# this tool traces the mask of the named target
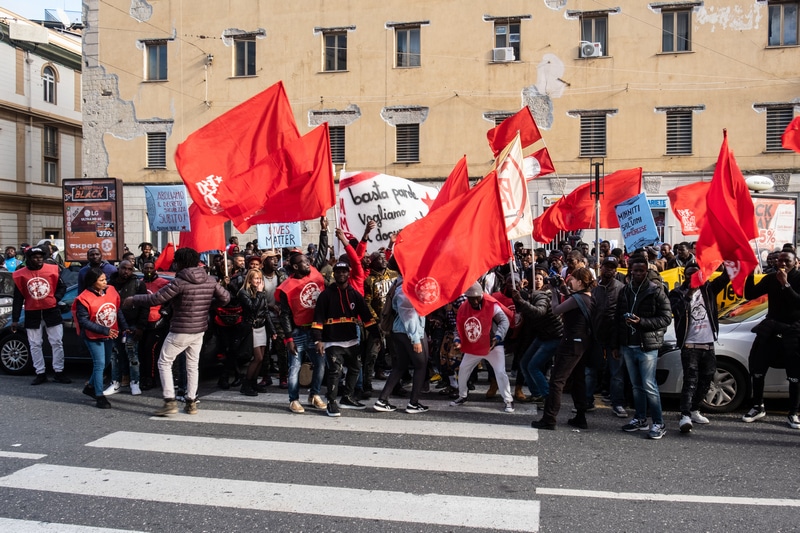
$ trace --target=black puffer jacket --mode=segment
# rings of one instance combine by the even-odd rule
[[[621,346],[640,346],[644,351],[658,350],[662,345],[665,332],[672,320],[672,315],[670,303],[664,290],[652,282],[646,280],[637,293],[633,291],[632,282],[625,286],[620,293],[616,311],[616,337],[613,341],[612,348],[617,348]],[[622,316],[626,313],[632,313],[640,318],[640,322],[631,328]]]
[[[225,289],[201,267],[192,267],[180,270],[170,283],[154,294],[134,295],[133,300],[135,306],[146,306],[161,305],[170,301],[173,311],[173,315],[170,325],[170,332],[191,334],[205,332],[208,327],[209,309],[213,301],[217,300],[217,305],[225,305],[230,299],[230,293]]]
[[[517,311],[522,313],[524,320],[523,327],[527,330],[531,330],[535,339],[546,340],[560,339],[563,334],[563,325],[561,317],[553,313],[551,305],[551,291],[532,291],[530,297],[530,301],[520,298],[514,300]]]
[[[598,284],[592,291],[592,295],[593,309],[591,318],[592,322],[592,332],[595,340],[601,348],[607,348],[612,347],[615,333],[616,323],[616,309],[620,293],[625,285],[613,277],[610,283],[604,285]]]
[[[254,297],[249,291],[242,287],[238,294],[238,299],[242,306],[244,322],[255,329],[262,327],[266,327],[266,331],[269,336],[275,333],[273,326],[269,318],[269,312],[266,292],[262,290],[256,293]]]

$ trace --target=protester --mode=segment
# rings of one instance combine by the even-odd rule
[[[134,265],[137,270],[142,271],[145,263],[154,261],[156,257],[153,251],[153,245],[148,242],[141,242],[138,247],[141,251],[141,254],[137,257],[136,257]]]
[[[81,268],[78,274],[78,293],[81,293],[86,287],[84,283],[84,278],[91,268],[100,268],[106,275],[107,279],[118,270],[113,266],[102,258],[102,253],[99,248],[94,247],[87,250],[87,256],[88,264]]]
[[[373,320],[378,321],[381,315],[389,290],[398,276],[397,272],[389,268],[385,255],[378,252],[370,254],[370,273],[364,283],[364,298],[370,310]],[[372,380],[377,370],[383,370],[386,366],[384,352],[387,340],[381,330],[377,328],[368,332],[364,363],[362,368],[363,378],[363,389],[365,393],[373,391]],[[376,363],[382,356],[383,360],[380,365]]]
[[[122,387],[130,386],[131,395],[141,395],[140,382],[140,372],[138,346],[146,327],[150,308],[141,307],[121,310],[130,329],[130,333],[114,338],[114,348],[111,359],[111,384],[104,392],[104,396],[110,396],[120,391]],[[145,283],[134,276],[134,268],[132,263],[126,260],[120,262],[117,272],[111,275],[107,284],[115,289],[118,299],[124,299],[131,296],[148,293]]]
[[[164,340],[168,334],[172,308],[170,304],[150,306],[147,320],[147,324],[139,346],[140,378],[140,390],[145,391],[154,388],[157,384],[158,379],[157,366],[157,361]],[[158,291],[170,282],[166,279],[158,275],[156,271],[154,261],[146,261],[143,265],[143,279],[147,294],[152,294]]]
[[[4,261],[0,267],[5,270],[9,272],[13,272],[24,263],[16,258],[16,254],[17,256],[16,248],[12,246],[8,246],[5,248]]]
[[[251,268],[246,275],[242,289],[238,293],[238,298],[242,305],[244,322],[251,329],[252,343],[252,356],[240,389],[240,393],[249,396],[256,396],[260,393],[266,392],[266,387],[257,384],[257,380],[264,358],[264,354],[268,351],[271,340],[276,337],[275,332],[269,319],[269,313],[267,296],[264,287],[264,276],[259,268]],[[259,267],[261,262],[259,257]]]

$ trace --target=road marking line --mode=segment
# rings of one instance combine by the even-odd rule
[[[762,506],[800,507],[800,500],[776,498],[762,498],[692,495],[644,493],[633,493],[550,488],[536,488],[537,495],[565,496],[638,501],[660,501],[669,502],[692,503]]]
[[[395,417],[387,418],[381,417],[359,418],[344,416],[335,419],[324,415],[322,411],[315,413],[310,409],[304,414],[299,415],[287,412],[283,414],[213,410],[200,409],[197,415],[181,415],[170,417],[151,417],[151,420],[165,421],[275,427],[390,434],[406,434],[449,437],[457,437],[502,440],[538,441],[538,430],[531,429],[529,425],[508,425],[475,423],[441,422],[433,420],[409,420]],[[425,418],[426,414],[416,414],[411,416]]]
[[[538,473],[538,458],[533,456],[508,455],[351,446],[202,437],[118,431],[86,444],[93,447],[207,456],[220,456],[223,449],[225,457],[251,459],[296,462],[310,464],[323,464],[395,469],[475,473],[479,474],[536,477]]]
[[[124,530],[104,528],[70,524],[42,522],[4,518],[0,517],[0,531],[19,533],[144,533],[128,529]]]
[[[39,454],[20,452],[0,451],[0,457],[8,458],[27,459],[36,460],[44,458],[48,455],[44,454]]]
[[[436,494],[415,494],[400,492],[329,487],[324,487],[326,505],[321,505],[319,499],[308,496],[320,492],[321,486],[222,479],[52,465],[39,463],[0,478],[0,487],[111,498],[221,507],[375,520],[513,531],[539,531],[539,501],[502,498],[490,498]]]

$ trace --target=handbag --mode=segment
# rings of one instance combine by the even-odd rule
[[[243,319],[242,314],[243,311],[241,305],[236,306],[222,307],[217,307],[214,319],[215,323],[220,326],[227,327],[235,326],[241,323]]]

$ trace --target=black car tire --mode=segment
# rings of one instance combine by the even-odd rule
[[[717,363],[717,370],[708,393],[703,402],[703,410],[714,413],[723,413],[735,411],[749,398],[749,379],[748,374],[740,365],[727,359],[719,359]]]
[[[33,364],[27,337],[24,333],[17,332],[7,336],[0,341],[0,367],[4,372],[14,375],[23,375],[33,373]]]

